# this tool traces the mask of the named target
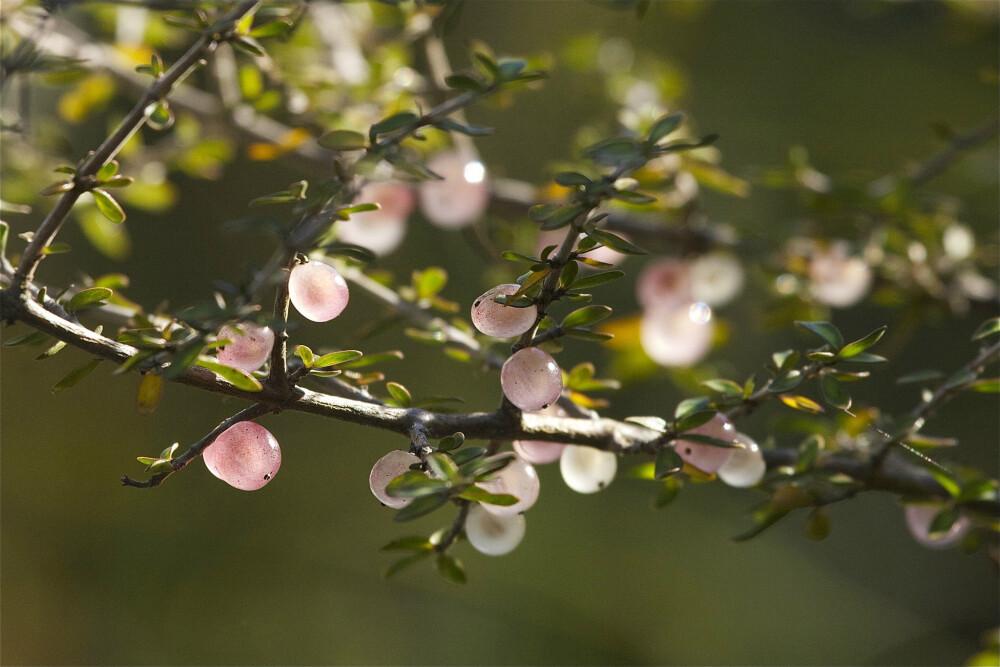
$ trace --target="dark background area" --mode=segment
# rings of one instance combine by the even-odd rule
[[[49,388],[86,356],[70,349],[51,361],[35,362],[25,348],[2,348],[0,496],[0,627],[3,664],[954,664],[977,652],[979,634],[998,624],[996,570],[984,555],[924,550],[911,541],[894,498],[873,493],[831,508],[833,532],[823,544],[806,541],[797,513],[749,544],[733,544],[762,494],[714,485],[688,485],[673,506],[653,512],[653,486],[622,476],[603,493],[583,497],[564,487],[556,465],[540,467],[543,494],[528,516],[528,535],[514,554],[494,560],[459,545],[471,581],[464,588],[447,583],[423,565],[385,582],[380,574],[393,558],[377,549],[397,536],[432,531],[452,518],[439,514],[402,527],[370,496],[366,480],[372,463],[389,450],[407,446],[399,437],[297,413],[263,418],[284,449],[281,474],[259,493],[239,492],[217,481],[198,462],[154,491],[121,488],[119,475],[140,473],[134,457],[154,455],[174,441],[191,444],[244,404],[170,385],[158,412],[144,418],[133,411],[138,375],[112,376],[107,363],[73,390],[53,395]],[[568,37],[584,33],[627,38],[637,50],[667,59],[688,81],[683,105],[703,132],[719,132],[724,167],[743,177],[783,162],[790,145],[806,146],[817,169],[874,179],[941,149],[930,128],[938,120],[961,130],[997,114],[997,83],[982,80],[999,56],[996,3],[757,2],[655,3],[644,20],[590,2],[469,2],[448,48],[462,66],[468,38],[482,38],[500,55],[551,51],[557,63],[544,90],[520,93],[510,109],[473,111],[470,119],[498,128],[478,145],[494,172],[539,182],[552,162],[572,154],[573,129],[583,121],[614,117],[597,80],[571,71],[557,60]],[[240,161],[215,182],[178,178],[179,204],[161,217],[130,211],[133,257],[119,264],[91,252],[74,226],[65,230],[75,254],[45,261],[43,280],[73,280],[75,264],[93,274],[124,270],[133,278],[129,297],[151,307],[165,298],[176,306],[207,298],[215,278],[231,279],[271,254],[259,237],[225,235],[218,223],[244,214],[246,201],[302,177],[294,168]],[[983,314],[930,322],[899,345],[892,361],[854,392],[857,401],[900,413],[919,400],[917,387],[896,387],[892,378],[921,367],[955,368],[976,353],[968,338]],[[491,409],[500,398],[499,381],[392,331],[359,344],[366,353],[398,348],[408,355],[389,375],[420,395],[459,394],[469,409]],[[379,261],[400,276],[427,265],[444,265],[452,276],[443,296],[466,305],[491,284],[459,234],[442,232],[414,215],[405,250]],[[796,331],[760,333],[766,285],[751,284],[739,302],[719,313],[735,331],[728,346],[712,356],[721,373],[738,378],[760,371],[772,350],[811,344]],[[998,149],[993,141],[930,185],[963,201],[961,219],[982,234],[996,234]],[[755,189],[746,201],[707,193],[703,211],[765,243],[783,239],[802,211],[791,193]],[[995,397],[972,394],[942,411],[927,430],[961,438],[955,459],[997,470],[998,412]],[[614,394],[608,416],[664,413],[684,396],[665,372]],[[357,296],[340,319],[296,331],[300,342],[333,350],[358,345],[351,333],[379,309]],[[859,337],[897,314],[867,306],[834,314],[841,330]],[[631,303],[632,278],[643,260],[627,260],[630,279],[607,289],[605,303]],[[773,413],[756,416],[739,427],[762,440]],[[564,368],[596,351],[582,344],[566,351]],[[77,156],[100,137],[80,135],[73,140]],[[610,358],[597,350],[596,364],[606,372]],[[30,229],[31,221],[17,220],[14,232]]]

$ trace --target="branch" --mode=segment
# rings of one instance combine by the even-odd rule
[[[238,21],[257,6],[259,0],[243,0],[240,5],[224,18],[224,27],[217,32],[203,34],[175,64],[149,87],[139,101],[121,122],[114,132],[104,140],[100,146],[83,161],[73,177],[73,187],[62,195],[56,205],[43,220],[27,247],[15,272],[11,289],[24,290],[26,284],[31,282],[38,265],[44,256],[44,250],[55,238],[77,199],[92,188],[98,170],[112,159],[148,119],[147,110],[151,104],[164,98],[178,82],[222,41],[231,37],[231,32]]]
[[[962,157],[962,153],[975,148],[997,135],[1000,125],[1000,118],[991,120],[983,125],[964,134],[955,135],[948,146],[944,150],[918,165],[910,173],[908,177],[911,184],[917,186],[922,185],[947,170],[950,165]]]

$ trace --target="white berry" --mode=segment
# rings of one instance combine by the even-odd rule
[[[706,304],[681,302],[675,305],[666,305],[648,310],[642,316],[640,322],[640,344],[648,356],[658,364],[668,367],[686,367],[701,361],[711,350],[714,334],[714,324],[711,318],[711,310]]]
[[[870,290],[873,279],[873,272],[865,260],[860,257],[850,255],[848,243],[842,241],[834,243],[827,249],[816,251],[811,257],[808,269],[811,293],[814,299],[820,303],[834,307],[849,307],[859,302]]]
[[[289,299],[298,312],[308,319],[317,322],[325,322],[337,317],[345,308],[349,299],[349,291],[345,280],[336,269],[318,260],[312,260],[307,263],[296,265],[291,271],[288,284]]]
[[[385,182],[366,183],[355,200],[360,203],[378,203],[381,207],[376,211],[368,211],[351,214],[350,219],[337,222],[337,239],[343,242],[364,247],[379,256],[387,255],[399,247],[405,236],[407,228],[407,220],[413,208],[415,197],[413,190],[401,185]]]
[[[391,481],[409,470],[411,465],[420,462],[419,458],[407,451],[397,450],[390,452],[378,460],[374,465],[371,471],[369,480],[370,488],[374,496],[384,505],[394,509],[403,508],[412,502],[412,498],[398,498],[390,496],[386,493],[386,487]]]
[[[690,266],[691,293],[694,300],[704,302],[711,306],[721,306],[730,302],[742,291],[744,283],[744,273],[742,265],[732,254],[725,252],[712,252],[699,256]]]
[[[763,478],[766,471],[766,464],[758,444],[751,438],[745,434],[737,432],[734,437],[736,442],[742,444],[746,449],[733,449],[727,460],[717,471],[718,477],[729,486],[740,488],[747,488],[757,485]]]
[[[577,492],[589,494],[600,491],[612,482],[617,470],[617,456],[613,453],[585,446],[567,445],[564,449],[560,458],[560,471],[564,481],[568,487]]]
[[[526,523],[524,514],[516,514],[509,516],[500,516],[486,511],[482,505],[476,504],[470,508],[466,521],[465,528],[466,536],[472,546],[478,551],[486,555],[495,556],[500,556],[511,552],[519,545],[525,535]]]
[[[540,486],[538,475],[534,467],[529,463],[520,458],[515,458],[510,463],[496,473],[493,480],[480,482],[479,486],[492,494],[509,494],[518,498],[518,502],[508,506],[495,505],[486,503],[482,504],[483,509],[498,516],[508,516],[521,513],[531,508],[537,500],[539,494]]]
[[[427,219],[436,226],[447,229],[458,229],[469,225],[482,216],[488,204],[490,194],[484,167],[478,160],[472,159],[458,151],[448,151],[435,156],[427,164],[430,170],[443,177],[443,180],[428,180],[422,182],[419,189],[421,209]]]

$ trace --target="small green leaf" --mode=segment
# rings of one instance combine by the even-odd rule
[[[826,403],[833,407],[849,413],[852,402],[851,396],[843,387],[843,385],[832,376],[828,374],[825,374],[820,377],[819,382],[821,393]]]
[[[293,353],[301,359],[303,364],[306,369],[310,369],[314,366],[315,358],[313,351],[308,347],[304,345],[298,345]]]
[[[701,384],[720,394],[725,396],[742,397],[743,393],[743,387],[733,381],[725,379],[714,379],[701,382]]]
[[[346,363],[359,358],[363,357],[363,352],[356,350],[346,350],[325,354],[314,360],[312,367],[317,368],[326,368],[332,366],[339,366],[348,367]],[[387,358],[399,358],[393,355],[388,355]]]
[[[610,316],[613,310],[610,307],[602,305],[595,305],[581,308],[569,313],[563,320],[560,326],[564,328],[582,327],[590,325],[603,320]]]
[[[70,247],[68,243],[53,243],[43,248],[43,255],[52,255],[65,253],[70,251]]]
[[[801,355],[798,351],[792,350],[779,351],[772,354],[772,359],[774,363],[775,367],[778,371],[788,371],[795,367],[798,363]]]
[[[528,212],[530,220],[537,222],[542,222],[546,221],[554,215],[561,207],[556,204],[541,204],[530,207]]]
[[[410,470],[390,481],[386,488],[387,495],[398,498],[416,498],[443,493],[448,490],[448,485],[443,479],[435,479],[420,471]]]
[[[360,356],[345,362],[340,362],[336,364],[345,369],[352,369],[361,368],[387,361],[402,359],[404,355],[399,351],[391,351],[387,352]]]
[[[420,299],[428,299],[433,297],[439,293],[446,285],[448,280],[448,275],[446,271],[439,267],[429,267],[422,271],[415,271],[413,274],[413,284],[417,291],[417,297]]]
[[[660,509],[665,507],[675,500],[682,486],[682,482],[676,475],[665,478],[654,501],[654,509]]]
[[[622,254],[637,255],[649,254],[646,250],[634,245],[622,238],[610,232],[591,228],[586,231],[587,235],[591,238],[609,248]]]
[[[878,342],[885,334],[888,327],[884,326],[877,329],[864,337],[845,346],[841,349],[838,355],[840,359],[849,359],[866,350]]]
[[[415,125],[419,118],[413,112],[401,112],[392,115],[371,126],[369,136],[373,139],[379,135],[386,134]]]
[[[705,424],[713,419],[717,413],[713,410],[698,410],[696,411],[687,413],[682,417],[678,418],[675,428],[677,432],[681,434]]]
[[[426,538],[422,536],[407,536],[395,540],[383,546],[380,550],[385,551],[403,550],[420,551],[428,551],[433,549],[433,544]]]
[[[77,292],[70,300],[65,307],[68,312],[75,312],[81,309],[98,305],[112,296],[113,290],[103,287],[94,287]]]
[[[667,423],[663,418],[652,416],[634,416],[630,417],[627,417],[624,421],[635,424],[647,429],[662,433],[666,430]]]
[[[576,339],[591,342],[596,342],[601,343],[613,339],[613,334],[600,332],[596,332],[580,328],[570,328],[563,330],[564,335]]]
[[[439,441],[437,449],[445,452],[457,449],[463,445],[465,440],[464,434],[460,432],[457,432],[452,435],[441,439]]]
[[[932,537],[939,536],[948,532],[959,517],[959,513],[955,509],[946,507],[939,512],[932,520],[928,528],[928,535]]]
[[[117,174],[119,167],[119,163],[115,160],[110,160],[97,170],[96,179],[99,181],[104,181],[110,179]]]
[[[460,584],[465,584],[467,580],[463,565],[456,557],[450,554],[441,553],[437,556],[436,565],[438,573],[445,579],[453,583]]]
[[[849,359],[845,360],[854,363],[882,363],[888,360],[884,357],[866,352],[862,352],[853,356]]]
[[[540,230],[547,231],[562,228],[569,224],[584,212],[584,207],[577,205],[561,207],[557,211],[548,217],[545,222],[541,225]]]
[[[813,541],[823,541],[829,536],[831,529],[831,524],[829,516],[823,507],[816,507],[810,514],[805,525],[805,531],[807,538]]]
[[[787,406],[797,410],[814,414],[818,414],[823,412],[823,408],[816,402],[806,397],[798,395],[789,395],[783,394],[778,397]]]
[[[473,485],[466,488],[459,496],[460,498],[471,501],[501,506],[510,506],[516,504],[519,499],[515,496],[508,494],[497,494],[491,493],[477,486]]]
[[[683,114],[672,114],[660,118],[654,123],[649,132],[648,140],[651,144],[655,144],[678,128],[682,122],[684,117]]]
[[[238,49],[255,56],[259,57],[263,57],[267,55],[261,45],[253,38],[241,35],[236,37],[229,42]]]
[[[666,447],[659,450],[655,460],[654,475],[655,479],[661,479],[679,472],[683,467],[684,462],[678,453],[671,447]]]
[[[618,190],[616,189],[611,191],[611,196],[615,199],[622,201],[629,204],[640,205],[650,204],[657,201],[656,197],[635,191],[625,190]]]
[[[74,183],[68,180],[61,181],[58,181],[53,183],[39,191],[39,196],[50,196],[63,193],[73,189]]]
[[[286,18],[282,18],[264,23],[249,31],[248,36],[256,39],[280,36],[286,34],[293,25],[292,21]]]
[[[982,339],[995,334],[1000,333],[1000,317],[994,317],[984,322],[977,328],[972,337],[973,341]]]
[[[406,568],[430,556],[434,551],[428,550],[415,553],[398,560],[387,568],[383,575],[384,578],[388,579]]]
[[[896,384],[909,384],[935,382],[946,378],[945,374],[936,370],[928,369],[911,373],[900,377],[896,380]]]
[[[560,185],[568,187],[579,186],[586,186],[593,182],[592,180],[586,176],[577,172],[570,171],[566,171],[555,174],[554,181]]]
[[[439,493],[435,495],[429,495],[417,498],[411,503],[397,512],[394,518],[395,521],[400,522],[411,520],[432,512],[448,502],[449,497],[447,493]]]
[[[462,466],[480,457],[487,451],[485,448],[476,446],[477,447],[466,447],[450,454],[451,458],[457,465]]]
[[[186,371],[191,365],[195,363],[199,356],[206,347],[204,338],[199,335],[194,337],[191,341],[185,343],[175,351],[169,366],[162,373],[164,380],[172,380],[178,377]]]
[[[35,360],[43,360],[52,357],[66,347],[66,341],[58,341],[36,357]]]
[[[103,188],[115,188],[126,187],[134,183],[135,178],[123,176],[116,176],[100,183]]]
[[[625,273],[619,270],[615,270],[600,273],[596,273],[576,280],[568,287],[572,290],[580,290],[589,289],[623,277]]]
[[[440,480],[447,480],[451,482],[459,481],[460,477],[458,468],[453,461],[447,454],[439,452],[434,452],[426,456],[425,460],[428,470],[433,478]]]
[[[981,393],[1000,393],[1000,379],[996,378],[992,378],[990,379],[981,379],[973,382],[968,385],[968,389]]]
[[[125,212],[115,199],[106,191],[99,188],[94,188],[91,192],[98,209],[108,220],[114,223],[122,223],[126,218]]]
[[[52,388],[52,393],[56,393],[72,387],[83,379],[88,375],[101,363],[102,359],[94,359],[71,371]]]
[[[9,233],[10,229],[8,224],[4,221],[0,221],[0,257],[5,256],[7,243],[9,237]]]
[[[324,148],[334,151],[343,151],[364,149],[367,144],[365,136],[361,133],[348,130],[334,130],[321,136],[317,139],[317,143]]]
[[[446,118],[434,124],[441,130],[456,132],[469,136],[477,137],[490,135],[494,133],[493,127],[468,125],[461,123],[450,118]]]
[[[776,377],[767,387],[767,392],[780,394],[791,390],[798,386],[802,382],[803,378],[802,373],[798,370],[790,370]]]
[[[505,251],[501,254],[501,258],[509,261],[532,264],[538,264],[541,260],[538,258],[525,255],[511,251]]]
[[[399,407],[408,408],[412,406],[412,397],[409,391],[401,384],[394,382],[388,382],[386,386],[390,395]]]
[[[242,370],[221,364],[214,360],[202,357],[196,360],[196,364],[211,371],[239,389],[251,392],[262,391],[262,386],[260,382],[249,374]]]
[[[844,345],[844,340],[842,335],[834,325],[826,322],[818,322],[796,321],[795,324],[813,333],[818,336],[830,345],[833,350],[840,350]]]
[[[169,104],[166,100],[159,100],[149,105],[146,110],[146,115],[147,123],[151,129],[158,131],[163,131],[169,129],[175,123],[175,116]]]
[[[464,74],[451,74],[445,78],[445,84],[452,89],[461,90],[467,90],[477,92],[483,91],[486,87],[484,83],[474,77]]]
[[[599,164],[606,166],[617,166],[629,164],[640,164],[644,160],[642,150],[638,142],[630,139],[613,139],[600,142],[585,149],[585,154]]]
[[[821,435],[813,434],[808,437],[800,444],[798,449],[799,453],[796,465],[796,472],[801,473],[808,472],[813,466],[819,453],[823,448],[825,444],[825,440]]]

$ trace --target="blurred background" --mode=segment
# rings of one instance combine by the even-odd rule
[[[211,476],[199,462],[152,491],[122,488],[118,478],[142,473],[135,456],[152,456],[175,441],[189,445],[244,404],[170,385],[157,412],[142,417],[133,410],[138,375],[112,376],[106,363],[74,389],[52,395],[51,386],[87,357],[73,349],[40,363],[26,347],[4,348],[2,353],[0,495],[0,660],[5,664],[959,664],[979,650],[981,634],[998,624],[996,568],[985,555],[922,549],[909,536],[894,497],[872,493],[831,507],[833,533],[821,544],[806,540],[798,513],[746,544],[729,540],[750,526],[749,510],[764,496],[719,485],[687,485],[672,506],[653,511],[654,486],[622,475],[603,493],[581,496],[564,487],[556,465],[539,467],[543,490],[520,548],[504,558],[487,558],[461,543],[456,550],[470,576],[466,587],[443,582],[426,563],[385,581],[380,573],[395,559],[378,548],[398,536],[431,532],[452,520],[447,510],[402,526],[367,491],[369,467],[384,453],[408,444],[398,437],[293,412],[260,420],[283,445],[283,466],[275,481],[254,494],[234,490]],[[608,47],[624,68],[658,59],[700,133],[717,132],[725,170],[748,181],[787,161],[789,147],[803,146],[820,172],[868,182],[942,150],[935,123],[965,130],[997,115],[998,16],[995,2],[653,2],[644,19],[601,3],[513,1],[467,4],[446,45],[456,67],[465,66],[470,39],[482,39],[499,55],[549,54],[551,80],[502,109],[473,109],[469,119],[498,130],[477,143],[492,173],[542,183],[554,162],[576,156],[574,128],[591,120],[612,127],[617,107],[602,90],[604,79],[573,69],[573,55],[588,44]],[[76,280],[81,266],[93,275],[124,271],[132,278],[128,297],[151,308],[166,298],[173,307],[207,298],[214,279],[233,280],[272,252],[263,237],[224,233],[221,222],[245,215],[247,201],[309,175],[294,164],[237,159],[212,181],[174,174],[177,202],[157,213],[128,207],[132,254],[120,262],[91,250],[76,224],[63,232],[74,253],[45,261],[41,279],[58,284]],[[462,395],[469,410],[491,410],[500,399],[499,381],[390,330],[359,342],[353,332],[382,311],[358,296],[343,316],[331,324],[302,326],[294,335],[315,348],[401,349],[407,358],[385,371],[419,395]],[[976,354],[968,337],[988,312],[927,319],[892,343],[891,361],[853,389],[856,402],[903,414],[920,398],[918,385],[896,386],[894,377],[927,366],[955,369]],[[440,264],[451,276],[442,296],[464,305],[517,268],[484,269],[462,235],[430,226],[415,214],[404,247],[376,264],[405,279],[413,269]],[[750,266],[750,283],[739,301],[719,313],[731,333],[710,361],[719,376],[741,379],[761,371],[771,351],[814,343],[791,328],[766,329],[767,286]],[[745,199],[705,192],[701,211],[764,247],[784,239],[805,214],[796,193],[755,187]],[[959,219],[995,244],[998,215],[998,151],[994,139],[929,185],[955,198]],[[933,419],[928,431],[961,439],[951,458],[997,473],[999,420],[996,398],[978,393],[954,402]],[[685,378],[659,369],[610,394],[609,416],[668,413],[688,392]],[[121,116],[114,106],[104,116],[61,129],[66,153],[74,162]],[[835,312],[833,321],[850,337],[899,320],[896,310],[867,305]],[[631,276],[603,291],[603,302],[635,310],[632,279],[645,260],[630,258],[622,266]],[[611,354],[592,345],[567,345],[562,366],[593,358],[602,377],[616,372]],[[762,441],[777,412],[765,410],[739,426]],[[7,216],[15,233],[33,229],[48,203],[29,215]],[[54,122],[45,108],[59,93],[40,90],[38,123]]]

